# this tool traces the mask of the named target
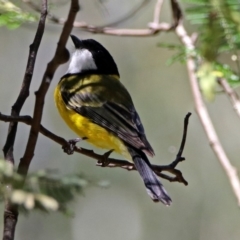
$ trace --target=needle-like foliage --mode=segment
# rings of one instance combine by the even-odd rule
[[[215,61],[219,55],[223,52],[236,51],[240,49],[240,5],[238,0],[189,0],[187,1],[193,5],[191,7],[187,7],[186,11],[187,15],[187,19],[193,24],[197,24],[199,27],[199,47],[201,51],[201,55],[208,61]]]
[[[214,100],[216,92],[218,78],[225,78],[231,86],[236,87],[240,86],[240,63],[238,53],[240,46],[240,4],[239,0],[185,0],[184,3],[186,3],[185,8],[186,18],[192,25],[197,26],[197,41],[195,49],[185,49],[182,45],[168,44],[159,44],[160,47],[164,47],[168,49],[177,51],[177,53],[167,62],[171,64],[175,62],[185,62],[186,57],[190,55],[195,58],[197,67],[196,70],[202,92],[206,99],[210,101]]]
[[[22,175],[18,174],[10,163],[0,159],[0,201],[8,200],[12,203],[19,206],[23,210],[27,212],[33,209],[38,209],[49,212],[50,211],[58,211],[66,213],[67,211],[67,204],[72,201],[76,194],[81,194],[86,186],[90,183],[83,175],[79,174],[74,174],[62,176],[57,176],[57,174],[52,171],[42,170],[34,173],[28,174],[25,180]],[[26,183],[23,185],[23,181]],[[23,186],[22,188],[19,186]]]

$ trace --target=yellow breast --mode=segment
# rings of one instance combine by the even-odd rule
[[[114,149],[118,153],[124,156],[126,159],[131,160],[130,154],[129,154],[127,149],[124,144],[120,139],[109,132],[105,129],[93,123],[88,119],[82,116],[71,109],[67,108],[62,98],[60,90],[60,86],[58,85],[55,90],[54,96],[56,105],[61,116],[67,124],[76,134],[82,138],[86,137],[88,142],[100,148],[109,149]]]

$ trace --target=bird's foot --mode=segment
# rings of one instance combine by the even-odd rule
[[[108,159],[110,155],[114,150],[113,148],[112,150],[110,150],[102,155],[102,156],[101,160],[98,160],[97,165],[103,167],[105,167],[109,165],[109,159]]]
[[[76,143],[80,142],[80,141],[88,139],[85,137],[83,138],[77,138],[68,140],[68,141],[65,146],[64,144],[62,147],[63,151],[69,155],[73,154],[74,153],[74,149],[76,145]]]

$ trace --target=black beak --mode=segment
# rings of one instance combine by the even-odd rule
[[[76,48],[80,48],[82,45],[82,41],[75,36],[74,35],[70,35],[73,42]]]

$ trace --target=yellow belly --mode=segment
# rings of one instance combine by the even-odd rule
[[[60,90],[58,85],[55,90],[54,96],[56,105],[61,116],[67,124],[76,134],[82,138],[86,137],[88,142],[92,144],[97,147],[111,150],[112,149],[118,153],[124,156],[126,159],[131,160],[131,157],[127,149],[122,141],[117,137],[110,133],[105,129],[96,124],[93,123],[88,119],[84,117],[72,110],[66,107],[61,95]]]

